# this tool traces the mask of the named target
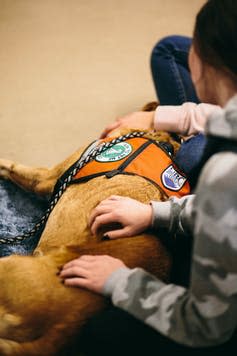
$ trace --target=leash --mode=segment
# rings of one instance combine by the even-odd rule
[[[79,172],[79,170],[83,167],[88,163],[93,160],[99,155],[116,144],[124,141],[130,138],[141,137],[145,135],[145,132],[141,131],[137,131],[130,133],[117,137],[108,142],[105,142],[98,146],[93,149],[85,156],[83,153],[82,155],[74,166],[72,170],[67,173],[69,174],[65,177],[57,191],[51,198],[49,203],[49,207],[47,209],[45,213],[42,217],[30,231],[18,236],[12,237],[0,237],[0,245],[6,244],[9,245],[18,245],[23,241],[33,236],[37,233],[43,230],[45,226],[50,214],[56,205],[62,195],[65,191],[75,175]]]

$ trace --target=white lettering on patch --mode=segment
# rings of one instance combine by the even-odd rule
[[[162,174],[161,179],[162,177],[162,182],[165,187],[170,190],[177,191],[178,191],[182,188],[186,181],[187,180],[186,177],[181,174],[175,169],[173,165],[170,165],[169,167],[165,169],[165,170]]]

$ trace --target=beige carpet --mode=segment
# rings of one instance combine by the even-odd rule
[[[0,0],[0,125],[0,156],[33,165],[42,165],[51,166],[62,160],[79,146],[97,137],[104,127],[118,116],[136,110],[148,101],[156,99],[149,67],[150,53],[154,44],[162,37],[171,34],[191,35],[196,13],[204,1],[200,0],[65,0]]]

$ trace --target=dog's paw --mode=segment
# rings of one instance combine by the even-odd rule
[[[7,179],[9,179],[11,170],[13,165],[13,162],[9,160],[4,159],[0,159],[0,178]]]

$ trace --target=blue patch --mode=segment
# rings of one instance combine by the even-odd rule
[[[182,188],[186,181],[187,180],[186,177],[181,174],[175,169],[173,165],[171,165],[167,168],[166,168],[161,177],[163,185],[168,189],[174,191],[178,191]]]

